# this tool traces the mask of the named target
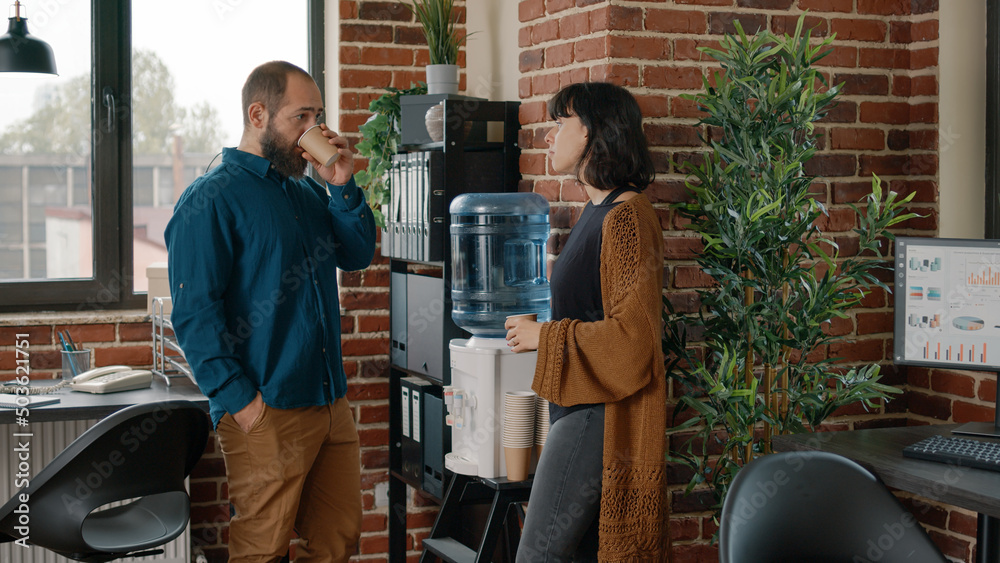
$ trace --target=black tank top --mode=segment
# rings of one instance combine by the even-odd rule
[[[600,277],[600,263],[603,223],[608,213],[619,203],[614,201],[624,192],[638,190],[632,187],[614,189],[600,204],[587,203],[569,235],[552,268],[550,279],[552,320],[572,319],[588,322],[604,319]],[[549,409],[551,423],[571,412],[592,406],[587,404],[564,407],[551,402]]]

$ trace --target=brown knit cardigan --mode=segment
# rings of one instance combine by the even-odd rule
[[[532,388],[541,396],[561,406],[606,402],[603,463],[603,486],[599,522],[599,560],[603,562],[660,562],[669,560],[665,474],[666,386],[664,363],[661,345],[662,321],[663,238],[659,220],[649,200],[641,194],[617,206],[607,216],[602,227],[601,278],[604,319],[593,323],[566,319],[541,325],[538,356]]]

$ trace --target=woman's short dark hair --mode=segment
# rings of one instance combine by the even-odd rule
[[[287,79],[290,74],[297,74],[312,79],[308,72],[291,63],[283,61],[271,61],[260,65],[253,70],[247,79],[242,89],[243,122],[245,127],[249,125],[248,109],[253,103],[261,102],[270,115],[274,115],[279,108],[287,85]]]
[[[588,133],[588,140],[578,165],[577,179],[602,190],[631,186],[643,190],[654,180],[655,172],[645,135],[642,129],[642,115],[635,98],[624,88],[609,83],[595,82],[585,82],[570,85],[559,91],[548,103],[548,112],[551,119],[563,118],[573,116],[580,118]]]

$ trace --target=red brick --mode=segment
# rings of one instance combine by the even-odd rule
[[[625,7],[616,5],[609,5],[589,12],[589,32],[593,33],[604,31],[639,31],[643,29],[643,12],[642,8]]]
[[[574,43],[574,60],[579,62],[608,57],[608,40],[604,37],[597,37],[595,38],[583,39],[579,40]]]
[[[547,106],[545,102],[532,102],[524,101],[519,108],[519,120],[522,126],[531,124],[544,122],[548,120]]]
[[[364,514],[362,518],[362,532],[378,532],[387,530],[387,524],[388,520],[385,514],[370,513],[368,514]]]
[[[859,107],[860,116],[860,121],[867,123],[904,124],[909,123],[910,115],[910,105],[904,102],[862,102]]]
[[[865,15],[880,15],[884,16],[901,15],[908,15],[911,13],[910,8],[910,0],[857,0],[857,13]]]
[[[939,22],[936,18],[921,22],[914,22],[911,27],[911,41],[931,41],[939,39]]]
[[[348,385],[347,394],[348,401],[372,400],[387,399],[389,395],[388,383],[355,383]]]
[[[679,289],[710,287],[715,284],[714,278],[702,271],[700,267],[696,266],[676,266],[673,270],[674,277],[672,287]]]
[[[86,342],[115,342],[115,325],[111,324],[84,324],[82,325],[56,325],[55,330],[60,333],[68,332],[73,341],[78,344]]]
[[[393,27],[386,25],[376,25],[370,24],[341,24],[340,28],[341,36],[341,42],[382,43],[392,43],[393,39]]]
[[[798,7],[802,10],[808,10],[812,12],[851,12],[853,9],[853,0],[799,0]]]
[[[829,347],[829,357],[836,358],[849,362],[868,362],[882,360],[885,356],[885,342],[880,339],[866,339],[855,341],[843,341],[831,343]]]
[[[730,6],[733,4],[732,0],[676,0],[675,3],[681,5],[712,6]]]
[[[929,395],[916,391],[910,391],[907,397],[908,405],[910,413],[921,416],[927,416],[939,420],[946,421],[951,418],[951,400],[945,397],[934,395]]]
[[[662,89],[697,90],[701,89],[703,84],[701,69],[696,67],[677,67],[647,66],[643,71],[642,77],[643,85],[649,88]]]
[[[773,15],[772,20],[771,29],[773,33],[782,35],[786,34],[790,35],[794,33],[800,16],[798,15]],[[803,30],[808,30],[813,38],[822,37],[827,37],[830,33],[830,24],[828,20],[814,15],[807,15],[803,25]]]
[[[544,154],[520,154],[520,164],[519,169],[522,174],[533,175],[544,175],[546,172],[546,162]]]
[[[915,76],[911,78],[911,95],[916,96],[933,96],[938,94],[938,84],[936,75],[923,75],[921,76]]]
[[[664,258],[672,260],[689,260],[697,258],[704,251],[704,245],[701,238],[689,237],[675,237],[672,236],[664,238]]]
[[[549,20],[530,27],[530,38],[531,44],[536,45],[559,38],[559,25],[557,20]]]
[[[607,82],[624,87],[635,87],[639,85],[639,73],[638,66],[631,64],[600,64],[590,68],[590,79],[594,81]]]
[[[359,318],[358,323],[359,332],[368,333],[386,331],[390,328],[388,315],[382,315],[380,316],[363,316]]]
[[[575,6],[575,0],[546,0],[546,5],[545,7],[548,14],[553,14],[571,8]]]
[[[864,41],[884,41],[887,39],[888,27],[885,22],[873,19],[834,19],[831,23],[831,31],[837,35],[837,41],[849,40]]]
[[[743,8],[747,8],[763,10],[787,10],[793,5],[795,0],[737,0],[737,6]]]
[[[978,398],[985,401],[993,402],[996,398],[997,386],[997,380],[993,377],[984,377],[979,384]]]
[[[559,72],[559,85],[560,89],[572,84],[589,81],[590,77],[590,71],[584,67],[567,70]]]
[[[426,38],[419,27],[397,26],[391,43],[397,45],[408,45],[420,47],[427,47]],[[422,48],[422,53],[426,56],[427,50]]]
[[[931,389],[936,392],[954,395],[967,398],[975,398],[975,379],[969,375],[940,370],[936,370],[931,378]]]
[[[342,294],[341,299],[341,305],[348,310],[381,309],[387,310],[389,306],[389,295],[385,292],[373,292],[349,291]]]
[[[905,69],[910,68],[910,51],[904,49],[882,48],[860,48],[858,52],[858,66],[864,68]]]
[[[519,56],[519,68],[520,72],[525,73],[541,69],[543,67],[545,58],[543,49],[523,50]]]
[[[614,58],[637,58],[646,61],[657,61],[665,58],[667,47],[666,41],[660,37],[626,36],[610,36],[608,43],[608,56]]]
[[[387,446],[376,449],[366,449],[361,452],[361,460],[362,468],[367,470],[378,469],[388,469],[389,465],[389,453]]]
[[[574,48],[573,43],[564,43],[547,47],[542,58],[546,67],[551,68],[558,68],[567,66],[573,62]],[[534,68],[529,70],[538,70]]]
[[[531,89],[534,95],[553,94],[557,92],[559,88],[559,74],[547,74],[531,77]]]
[[[660,9],[648,8],[645,17],[645,30],[667,33],[674,33],[690,35],[703,35],[707,29],[707,19],[705,14],[699,11]]]
[[[404,6],[398,2],[376,1],[366,0],[360,4],[358,12],[358,19],[370,21],[385,21],[408,22],[413,21],[413,16],[409,10]]]
[[[27,340],[29,351],[32,346],[53,344],[52,327],[43,325],[35,325],[37,326],[0,327],[0,346],[14,346],[17,340]],[[28,336],[18,337],[19,334]]]
[[[877,129],[845,128],[833,128],[831,131],[831,146],[833,149],[848,150],[881,150],[885,148],[885,135],[884,131]]]
[[[385,423],[389,421],[389,409],[388,404],[382,404],[366,405],[359,405],[358,424]]]
[[[342,69],[340,73],[341,84],[346,88],[383,88],[389,85],[393,74],[390,71],[380,70]]]
[[[866,334],[885,333],[891,333],[893,330],[893,313],[889,312],[877,312],[873,313],[858,313],[857,316],[858,335]]]
[[[544,0],[521,0],[518,5],[518,11],[519,21],[524,22],[537,19],[545,15],[545,7]]]
[[[649,95],[637,94],[635,97],[639,105],[644,118],[666,117],[670,115],[669,108],[669,97],[661,95]]]
[[[852,68],[858,66],[858,48],[851,46],[835,45],[829,50],[832,51],[817,64],[822,66],[837,67],[848,67]]]
[[[767,18],[766,14],[725,12],[713,12],[709,14],[709,29],[708,33],[717,35],[726,34],[733,35],[737,34],[734,22],[739,20],[745,33],[750,34],[754,34],[759,30],[763,30],[767,29]]]
[[[806,163],[805,168],[807,175],[829,177],[842,176],[854,176],[857,169],[857,161],[855,155],[843,154],[819,154]]]
[[[697,49],[704,47],[715,48],[719,47],[719,41],[700,40],[687,38],[679,38],[674,41],[674,49],[673,60],[678,61],[690,60],[693,61],[703,61],[710,60],[710,57]]]
[[[94,348],[94,365],[97,367],[111,365],[128,365],[134,367],[146,367],[152,365],[152,344],[144,346],[127,346],[107,348]]]
[[[361,48],[360,63],[368,65],[381,65],[402,66],[414,64],[414,50],[405,48],[370,47],[366,46]]]
[[[531,32],[530,28],[525,27],[521,27],[518,31],[518,46],[522,48],[528,47],[532,45],[531,40]]]
[[[373,446],[378,446],[388,444],[389,434],[388,428],[362,428],[358,430],[360,444],[362,448]]]
[[[992,422],[994,419],[994,408],[990,406],[979,405],[960,400],[956,400],[952,406],[952,419],[954,423],[977,422]]]
[[[929,69],[937,68],[938,62],[938,47],[915,50],[910,51],[909,62],[908,68],[912,70]]]
[[[682,125],[652,123],[643,127],[650,146],[664,146],[668,147],[685,146],[694,147],[701,146],[702,142],[698,135],[698,130],[686,124]]]
[[[588,13],[584,12],[562,17],[558,20],[559,24],[559,35],[562,40],[567,40],[581,37],[590,33],[590,19]]]
[[[841,95],[862,95],[885,96],[889,93],[889,78],[882,74],[838,74],[833,77],[832,83],[837,84],[843,84],[841,91]]]

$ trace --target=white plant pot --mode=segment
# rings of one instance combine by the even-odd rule
[[[428,94],[458,94],[459,82],[459,65],[449,65],[438,64],[425,66],[426,76],[426,81],[428,89]]]

